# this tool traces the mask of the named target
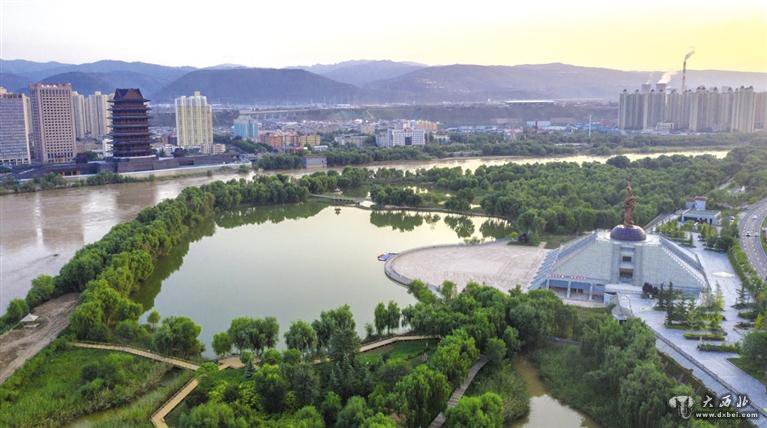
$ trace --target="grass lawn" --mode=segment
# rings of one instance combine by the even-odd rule
[[[545,243],[545,249],[555,249],[559,247],[559,246],[579,237],[583,235],[570,235],[568,234],[564,235],[560,235],[548,234],[544,233],[539,236],[540,241]]]
[[[736,366],[747,373],[751,376],[759,381],[767,386],[767,373],[762,369],[752,366],[748,361],[741,357],[735,357],[727,359],[731,362]]]
[[[0,426],[60,426],[81,416],[128,403],[160,383],[166,372],[171,369],[169,365],[125,353],[86,349],[68,349],[55,342],[30,360],[0,387]],[[102,364],[108,361],[116,362],[120,375],[111,387],[99,383],[102,378],[98,378],[88,383],[81,378],[82,368],[92,363]],[[91,387],[89,392],[83,391],[87,384]]]
[[[362,362],[370,362],[379,357],[394,359],[392,358],[411,360],[419,357],[424,353],[433,351],[436,347],[438,342],[436,339],[431,339],[427,340],[398,342],[392,345],[381,347],[368,352],[362,353],[359,357]]]
[[[501,396],[503,403],[504,425],[509,426],[515,421],[525,416],[529,411],[529,406],[530,398],[524,380],[518,373],[511,361],[504,360],[502,364],[496,365],[490,363],[483,367],[477,375],[467,391],[465,396],[479,396],[486,392],[493,392]]]

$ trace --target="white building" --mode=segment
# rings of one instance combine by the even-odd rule
[[[89,113],[86,104],[86,100],[85,96],[73,90],[72,95],[72,104],[75,127],[75,136],[79,139],[83,138],[91,132],[88,127],[89,119]]]
[[[254,141],[258,140],[259,133],[258,126],[258,121],[254,117],[247,115],[240,115],[234,120],[233,125],[233,130],[235,135],[240,137],[244,139],[249,139]]]
[[[35,160],[42,163],[62,163],[71,162],[75,156],[75,137],[70,84],[49,84],[38,83],[30,85],[31,122]]]
[[[376,136],[376,144],[380,147],[409,146],[423,146],[426,142],[426,137],[424,129],[390,129],[384,134],[380,134]]]
[[[109,134],[111,126],[111,113],[109,107],[109,100],[111,95],[103,94],[97,91],[87,97],[86,102],[86,107],[88,112],[87,127],[92,137],[99,139],[103,138]]]
[[[199,91],[195,91],[194,96],[182,96],[175,99],[176,129],[178,141],[178,145],[183,148],[199,148],[202,153],[210,154],[213,150],[213,141],[212,108],[208,105],[206,97],[201,95]]]
[[[0,163],[4,166],[12,166],[24,164],[29,164],[31,161],[29,141],[29,124],[25,109],[25,96],[22,94],[0,93]]]

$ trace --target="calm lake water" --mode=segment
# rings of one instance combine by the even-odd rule
[[[186,187],[199,185],[215,180],[224,180],[246,176],[233,173],[226,173],[208,177],[188,177],[162,181],[54,190],[23,194],[0,195],[0,308],[5,308],[9,300],[16,297],[24,297],[31,285],[31,280],[41,274],[55,275],[82,245],[98,240],[116,224],[133,219],[140,210],[168,198],[174,197]],[[373,168],[387,167],[408,170],[436,167],[460,167],[472,170],[481,165],[498,165],[510,162],[524,164],[539,162],[569,161],[576,162],[605,161],[608,157],[574,156],[570,157],[535,158],[503,157],[437,160],[425,162],[404,162],[368,167]],[[727,154],[727,150],[669,152],[664,154],[700,155],[705,154],[723,157]],[[628,158],[656,157],[661,154],[628,154]],[[306,171],[293,171],[292,175],[305,175]]]
[[[376,259],[382,252],[395,252],[419,246],[463,242],[465,238],[494,239],[493,235],[507,234],[498,220],[479,217],[441,215],[423,215],[412,212],[377,212],[350,207],[336,208],[320,203],[311,202],[298,205],[252,208],[239,212],[228,213],[197,230],[192,242],[179,246],[178,251],[162,260],[154,275],[135,298],[148,310],[154,308],[164,317],[174,315],[186,315],[202,326],[201,338],[208,348],[207,355],[211,356],[210,343],[213,335],[228,328],[231,320],[237,316],[276,317],[280,325],[280,340],[292,321],[301,319],[310,322],[319,317],[321,311],[348,304],[354,313],[359,333],[364,335],[364,324],[373,321],[374,308],[378,302],[396,301],[403,307],[415,301],[404,288],[389,280],[383,273],[383,263]]]
[[[553,428],[577,428],[581,427],[598,428],[598,424],[587,416],[563,404],[551,396],[539,376],[536,367],[524,357],[517,356],[514,361],[514,365],[517,371],[524,380],[530,397],[530,411],[527,416],[513,424],[512,428]]]

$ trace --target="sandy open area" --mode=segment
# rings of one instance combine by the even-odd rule
[[[69,324],[69,317],[78,302],[79,295],[75,293],[69,293],[50,300],[33,309],[32,313],[40,317],[35,328],[19,326],[0,336],[0,384],[4,382],[14,371],[23,365],[25,361],[32,357],[56,338],[59,334]]]
[[[419,279],[429,284],[438,285],[447,280],[454,282],[462,289],[469,281],[477,282],[503,290],[508,290],[520,285],[523,289],[528,286],[548,250],[538,247],[507,245],[504,241],[479,245],[465,245],[443,246],[414,250],[400,254],[390,261],[388,269],[408,279]]]

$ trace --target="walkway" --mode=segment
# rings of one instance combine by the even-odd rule
[[[99,343],[73,342],[71,345],[82,348],[97,349],[124,352],[166,363],[184,369],[196,371],[200,365],[184,360],[165,356],[145,350],[122,345]],[[150,420],[155,427],[166,428],[165,417],[182,402],[198,385],[197,379],[193,378],[152,414]],[[440,336],[426,335],[410,335],[408,336],[396,336],[367,344],[360,347],[359,352],[362,353],[399,342],[435,339],[440,339]],[[238,369],[244,367],[238,356],[230,356],[219,361],[219,370],[230,368]],[[322,362],[319,358],[315,363]],[[475,371],[471,379],[476,375]]]
[[[487,356],[481,355],[477,361],[470,369],[466,377],[460,386],[453,393],[449,399],[447,404],[447,408],[452,408],[456,406],[469,387],[480,370],[488,363],[489,359]],[[438,428],[442,427],[446,420],[444,412],[440,412],[440,413],[429,426],[429,428]]]
[[[169,364],[181,368],[196,371],[199,367],[199,365],[188,361],[177,358],[164,356],[153,352],[128,346],[99,343],[77,342],[73,342],[72,345],[76,347],[93,349],[97,349],[124,352]]]

